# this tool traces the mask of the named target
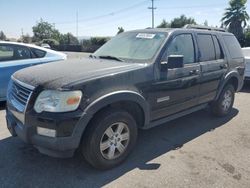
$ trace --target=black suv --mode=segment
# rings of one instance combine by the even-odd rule
[[[81,150],[86,160],[95,167],[102,169],[112,168],[122,162],[135,146],[138,129],[147,129],[210,106],[212,113],[218,116],[224,116],[230,113],[233,105],[235,92],[240,90],[243,84],[244,67],[244,59],[239,43],[233,34],[214,28],[188,26],[181,29],[146,29],[122,33],[112,39],[88,58],[80,60],[71,60],[27,68],[15,73],[9,85],[7,97],[7,111],[6,116],[8,128],[12,134],[33,145],[42,153],[56,157],[71,157],[77,148]]]

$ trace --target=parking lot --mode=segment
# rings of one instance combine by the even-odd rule
[[[94,169],[82,160],[81,154],[78,151],[73,158],[67,159],[55,159],[41,154],[31,146],[27,145],[17,138],[11,137],[6,127],[5,116],[5,104],[1,102],[0,109],[0,187],[99,187],[103,186],[112,187],[249,187],[250,183],[250,112],[249,108],[250,102],[250,85],[249,83],[244,86],[242,91],[236,94],[235,104],[231,115],[225,118],[215,118],[206,110],[200,111],[173,121],[161,126],[145,131],[140,131],[137,146],[126,162],[114,169],[107,171],[99,171]],[[82,57],[82,54],[70,54],[70,58],[77,58]]]

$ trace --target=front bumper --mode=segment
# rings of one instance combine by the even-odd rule
[[[49,114],[47,113],[39,115],[34,113],[34,111],[30,111],[25,113],[25,123],[22,122],[22,118],[20,118],[23,114],[15,110],[15,109],[12,105],[8,103],[6,113],[7,126],[10,132],[13,136],[17,136],[23,141],[32,145],[38,149],[42,153],[50,156],[57,157],[69,157],[73,156],[74,152],[79,146],[81,140],[82,134],[90,118],[87,114],[83,113],[75,112],[67,114],[59,113],[55,115]],[[42,136],[37,134],[37,126],[45,128],[55,129],[59,133],[56,137],[52,137]],[[71,127],[68,130],[67,127]]]

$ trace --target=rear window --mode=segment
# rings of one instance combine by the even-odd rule
[[[36,58],[43,58],[46,54],[46,52],[45,51],[33,48],[31,49]]]
[[[199,60],[202,61],[208,61],[215,60],[215,50],[213,40],[211,35],[207,34],[198,34],[197,41],[198,41],[199,51]]]
[[[230,35],[224,35],[223,38],[225,42],[226,46],[228,49],[230,54],[233,59],[238,58],[242,58],[243,56],[242,52],[241,47],[238,41],[235,37],[236,36]]]
[[[0,46],[0,61],[10,60],[13,59],[14,53],[14,49],[10,46]]]

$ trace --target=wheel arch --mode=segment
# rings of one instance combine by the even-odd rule
[[[121,103],[120,107],[125,109],[130,105],[128,104],[134,105],[132,104],[137,105],[137,107],[141,109],[143,116],[143,123],[142,127],[149,123],[149,106],[145,98],[140,94],[138,92],[132,91],[122,90],[124,91],[117,91],[104,95],[101,97],[95,100],[85,109],[85,113],[93,116],[101,110],[109,106],[118,107]]]
[[[239,90],[240,80],[239,76],[237,71],[232,71],[228,73],[224,78],[222,83],[219,87],[219,91],[217,92],[216,99],[215,99],[216,101],[219,97],[223,89],[227,84],[231,83],[234,87],[235,91],[238,91]]]

